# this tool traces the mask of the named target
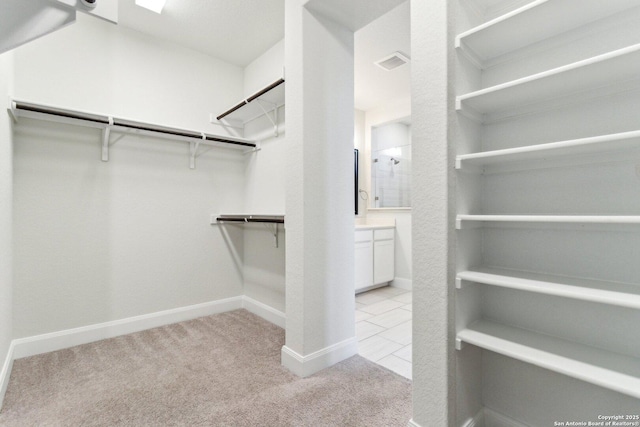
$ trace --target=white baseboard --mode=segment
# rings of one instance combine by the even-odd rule
[[[14,356],[14,342],[12,341],[10,345],[4,362],[0,371],[0,410],[2,409],[5,395],[9,382],[11,374],[13,364]]]
[[[304,378],[322,370],[350,357],[358,353],[357,341],[357,337],[353,337],[348,339],[307,355],[303,356],[286,346],[282,346],[281,357],[282,365],[297,375]]]
[[[463,423],[462,423],[461,427],[485,427],[484,408],[481,408],[476,414],[474,417],[470,418]]]
[[[243,308],[243,296],[238,296],[221,300],[204,303],[108,322],[30,337],[13,340],[13,359],[17,359],[67,348],[100,340],[128,334],[183,321]]]
[[[412,281],[411,279],[399,278],[395,277],[390,283],[390,286],[410,291],[412,290]]]
[[[484,413],[484,425],[495,427],[529,427],[529,426],[500,413],[489,408],[485,407],[483,411]]]
[[[243,295],[243,308],[256,315],[284,329],[286,325],[286,314],[267,305],[251,298]]]

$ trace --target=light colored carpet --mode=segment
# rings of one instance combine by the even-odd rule
[[[0,420],[2,426],[325,426],[406,426],[411,416],[411,382],[357,355],[306,379],[298,378],[280,365],[280,351],[284,341],[284,331],[245,310],[237,311],[206,317],[15,361]]]

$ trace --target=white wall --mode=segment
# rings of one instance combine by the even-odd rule
[[[260,138],[261,151],[245,156],[245,171],[244,208],[247,213],[266,214],[285,214],[286,141],[285,124],[285,108],[278,108],[278,137],[274,136],[273,124],[264,116],[245,124],[245,138]],[[286,242],[283,225],[278,226],[278,247],[276,247],[272,229],[273,225],[254,225],[245,227],[244,238],[244,289],[245,295],[281,312],[285,313],[285,250]],[[284,62],[284,39],[255,60],[245,68],[244,77],[245,97],[255,93],[282,77]]]
[[[12,286],[13,281],[12,274],[12,194],[13,190],[12,157],[12,124],[9,115],[6,111],[0,111],[0,408],[1,408],[6,386],[8,382],[8,378],[10,362],[8,354],[12,337]],[[0,98],[5,99],[10,95],[12,82],[13,68],[13,53],[5,53],[0,56]]]
[[[16,338],[77,327],[236,296],[242,294],[242,230],[209,226],[210,213],[241,211],[243,206],[244,156],[236,151],[215,148],[198,157],[196,170],[189,169],[188,144],[146,137],[113,137],[109,163],[100,162],[99,131],[36,121],[23,120],[15,131],[15,219],[14,224],[15,244],[14,334]],[[242,97],[243,78],[242,69],[174,45],[160,42],[130,30],[80,16],[77,24],[16,50],[16,98],[78,109],[94,110],[132,119],[211,132],[221,131],[208,123],[209,112],[222,111]]]

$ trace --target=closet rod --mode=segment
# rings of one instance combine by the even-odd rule
[[[238,104],[232,107],[220,115],[215,118],[220,121],[223,118],[239,109],[245,105],[248,104],[271,90],[285,82],[284,78],[280,78],[280,79],[263,89],[246,99],[242,101]]]
[[[215,136],[191,131],[158,126],[154,126],[138,122],[96,115],[95,114],[75,112],[31,104],[18,101],[14,101],[13,106],[14,111],[18,113],[24,111],[55,116],[96,123],[107,126],[116,126],[120,128],[130,129],[196,139],[200,141],[207,140],[205,141],[219,142],[239,146],[255,148],[257,144],[250,142],[245,142],[219,136]]]
[[[230,222],[253,223],[269,223],[284,224],[284,216],[268,215],[221,215],[216,218],[216,221],[221,222]]]

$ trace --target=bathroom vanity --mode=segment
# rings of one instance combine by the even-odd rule
[[[395,224],[356,224],[355,229],[355,293],[362,292],[376,287],[383,286],[394,279],[395,273]]]

